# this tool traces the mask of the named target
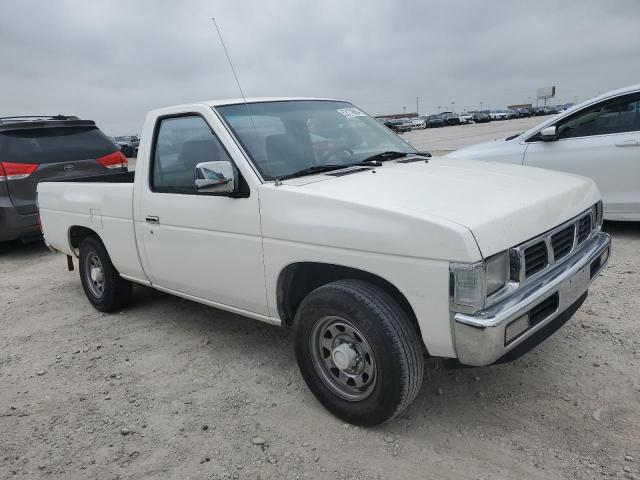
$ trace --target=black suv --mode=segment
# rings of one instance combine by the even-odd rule
[[[114,143],[100,131],[93,121],[81,120],[74,116],[57,116],[18,117],[0,117],[0,242],[18,239],[25,241],[39,238],[41,234],[37,213],[36,190],[39,181],[45,179],[105,173],[111,171],[128,171],[128,161]]]

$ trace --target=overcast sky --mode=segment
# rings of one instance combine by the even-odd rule
[[[504,107],[508,104],[534,102],[536,88],[556,84],[560,103],[586,99],[601,92],[640,82],[640,0],[600,1],[409,1],[355,0],[162,1],[2,0],[0,7],[0,115],[65,113],[96,120],[105,132],[113,135],[139,132],[147,110],[185,102],[240,96],[210,18],[216,16],[246,96],[324,96],[349,100],[373,114],[414,111],[418,95],[421,114],[448,110],[455,101],[455,110]]]

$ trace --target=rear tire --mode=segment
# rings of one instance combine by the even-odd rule
[[[101,240],[96,236],[91,235],[85,238],[80,246],[79,272],[83,288],[88,299],[97,310],[104,312],[112,312],[121,308],[129,302],[132,296],[133,287],[132,283],[120,277],[119,272],[115,269]]]
[[[317,288],[302,301],[294,320],[295,353],[303,378],[316,398],[332,413],[343,420],[357,425],[373,426],[394,418],[412,403],[419,391],[422,382],[424,366],[421,338],[405,312],[389,294],[374,285],[358,280],[341,280]]]

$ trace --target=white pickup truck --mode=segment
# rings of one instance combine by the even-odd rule
[[[297,360],[304,379],[317,399],[338,417],[359,425],[374,425],[398,415],[416,397],[422,382],[425,355],[454,359],[461,364],[480,366],[513,359],[532,348],[566,322],[586,298],[588,287],[608,261],[610,237],[601,231],[602,205],[596,184],[583,177],[506,164],[437,159],[418,151],[350,103],[326,99],[267,98],[196,103],[151,111],[145,122],[135,171],[41,183],[38,187],[39,214],[47,246],[77,260],[81,281],[89,301],[100,311],[118,310],[131,296],[133,283],[145,285],[201,303],[292,329]]]

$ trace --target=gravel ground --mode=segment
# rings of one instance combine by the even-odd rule
[[[290,335],[278,328],[143,288],[136,288],[134,303],[124,311],[107,316],[94,310],[84,296],[77,273],[66,271],[65,257],[49,253],[41,244],[13,245],[0,256],[0,478],[79,478],[346,479],[543,479],[640,478],[640,331],[636,314],[640,309],[640,224],[606,223],[604,228],[613,235],[614,249],[610,264],[595,283],[585,304],[569,323],[539,347],[514,363],[483,368],[448,370],[431,360],[417,401],[397,419],[374,429],[363,429],[344,424],[326,412],[309,393],[296,367]]]

